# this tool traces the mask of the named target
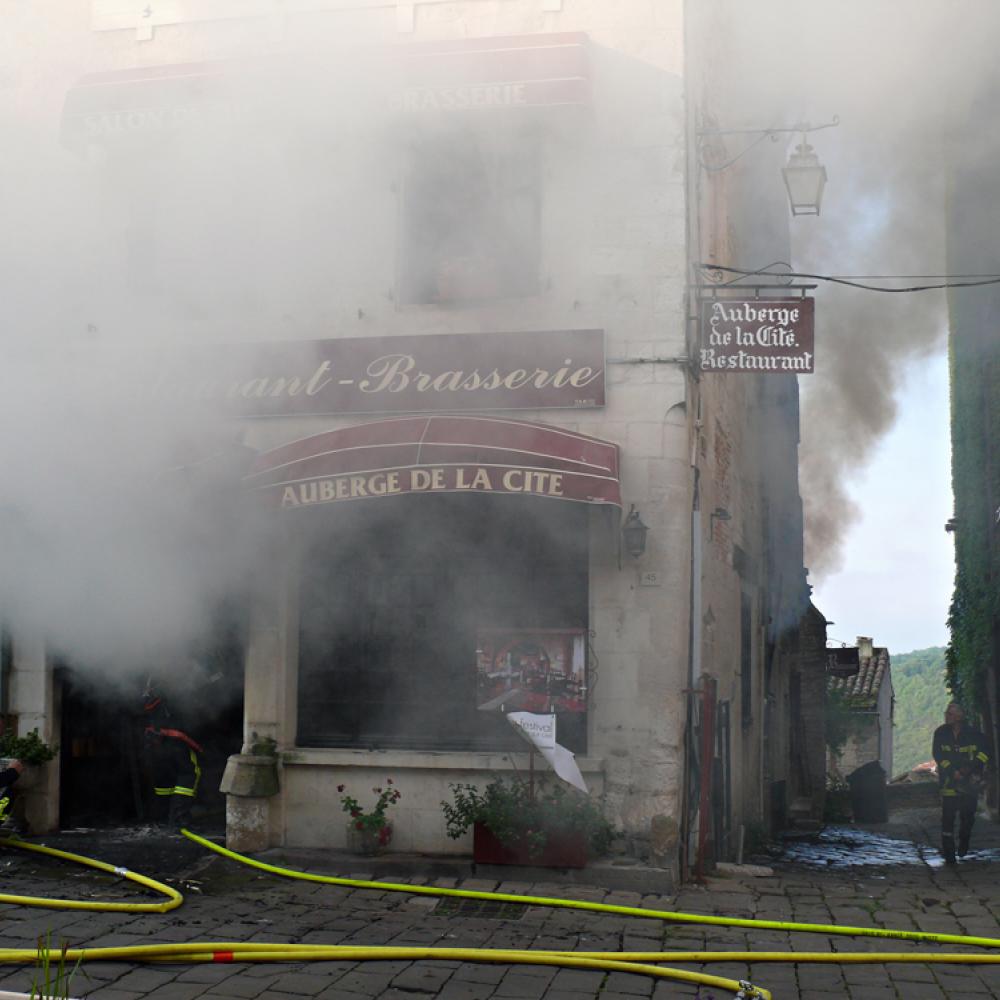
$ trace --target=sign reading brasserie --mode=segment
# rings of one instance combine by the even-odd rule
[[[809,373],[814,372],[814,300],[810,298],[756,299],[711,298],[702,301],[701,325],[700,364],[702,372]]]
[[[161,368],[155,390],[158,397],[216,403],[233,416],[270,416],[601,407],[606,400],[603,330],[572,330],[548,332],[432,335],[213,345]]]

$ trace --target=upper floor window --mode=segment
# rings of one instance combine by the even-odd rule
[[[537,134],[526,129],[465,123],[422,134],[411,143],[403,191],[399,262],[400,301],[405,304],[463,303],[531,295],[538,291],[541,188],[540,152]]]

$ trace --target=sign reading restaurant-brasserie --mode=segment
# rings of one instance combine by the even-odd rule
[[[233,416],[272,416],[601,407],[605,402],[604,338],[602,329],[518,333],[457,334],[208,345],[160,367],[154,391],[159,398],[214,402]]]
[[[700,365],[703,372],[808,373],[814,372],[814,298],[750,299],[714,298],[702,300]]]

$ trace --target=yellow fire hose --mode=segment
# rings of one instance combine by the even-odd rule
[[[287,869],[267,864],[226,849],[186,830],[181,831],[187,838],[221,855],[270,873],[303,880],[348,887],[403,892],[411,894],[456,897],[516,903],[523,905],[576,909],[661,920],[669,922],[814,933],[829,935],[880,937],[940,944],[973,945],[1000,949],[1000,939],[928,932],[790,922],[691,914],[576,900],[415,885],[403,883],[378,882],[319,875]],[[755,952],[746,954],[756,956]]]
[[[0,893],[0,903],[4,903],[51,908],[141,913],[163,913],[180,906],[184,897],[172,888],[138,873],[97,860],[40,845],[30,844],[15,838],[0,838],[0,845],[13,847],[70,861],[116,875],[165,895],[168,901],[157,903],[118,903],[92,900],[88,901],[66,900],[4,894]]]
[[[125,960],[174,963],[237,962],[443,960],[507,964],[526,964],[625,972],[698,984],[731,991],[737,998],[770,1000],[771,992],[747,982],[651,964],[667,961],[691,963],[726,962],[773,962],[863,964],[903,963],[1000,964],[1000,953],[883,953],[740,951],[567,952],[542,950],[329,945],[225,942],[195,942],[110,948],[51,949],[50,957],[68,962]],[[194,842],[233,860],[279,876],[361,889],[509,902],[523,905],[567,908],[686,923],[852,936],[884,937],[932,943],[1000,948],[1000,939],[922,932],[710,916],[554,898],[361,880],[310,874],[266,864],[228,850],[184,829],[183,834]],[[0,895],[0,901],[27,905],[136,912],[167,912],[183,902],[180,893],[154,880],[99,861],[12,839],[0,839],[1,844],[55,856],[119,875],[171,897],[161,904],[85,902]],[[39,960],[38,949],[0,949],[0,963],[28,964]]]

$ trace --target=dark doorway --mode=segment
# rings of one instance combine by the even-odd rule
[[[55,666],[56,691],[60,706],[60,824],[61,828],[112,826],[154,822],[166,818],[166,802],[154,796],[149,761],[144,750],[146,719],[142,710],[145,677],[114,678],[100,671],[62,661]],[[162,678],[160,686],[171,712],[169,725],[187,732],[205,749],[199,758],[202,772],[193,813],[195,829],[206,831],[225,829],[225,797],[218,789],[227,758],[241,749],[243,724],[243,663],[245,626],[242,615],[224,609],[217,615],[212,631],[190,647],[190,660],[198,666],[196,683],[178,683],[176,678]]]
[[[64,827],[120,825],[142,820],[145,812],[142,799],[141,754],[141,735],[133,702],[123,693],[93,684],[86,674],[62,665],[56,672],[57,685],[61,692],[62,723],[60,733],[60,825]]]

